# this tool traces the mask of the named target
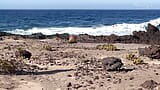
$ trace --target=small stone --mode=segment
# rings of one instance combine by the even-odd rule
[[[111,78],[111,76],[110,75],[106,75],[106,78]]]
[[[134,78],[135,77],[130,77],[129,80],[133,80]]]
[[[159,73],[154,73],[157,75],[159,75]]]
[[[120,84],[121,83],[121,79],[117,79],[113,81],[113,84]]]
[[[73,87],[74,89],[78,89],[82,87],[82,85],[78,84],[74,84]]]
[[[88,84],[93,84],[93,81],[90,80],[86,82],[90,83]]]
[[[70,81],[68,84],[67,82],[67,87],[71,87],[72,85]]]
[[[99,78],[99,76],[95,76],[94,79],[94,80],[98,80]]]
[[[67,77],[72,77],[72,75],[67,75]]]

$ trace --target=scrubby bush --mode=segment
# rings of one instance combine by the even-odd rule
[[[4,60],[0,59],[0,73],[3,74],[7,74],[14,73],[16,70],[15,62],[13,61]]]
[[[141,58],[131,53],[129,54],[127,54],[126,57],[127,60],[133,61],[133,64],[139,65],[137,64],[143,64],[144,62]]]
[[[130,53],[126,55],[126,59],[129,60],[133,61],[136,57],[134,54]]]
[[[115,45],[109,44],[105,44],[103,45],[97,45],[96,48],[100,50],[102,50],[113,51],[117,50],[117,47]]]
[[[138,57],[133,60],[133,64],[139,65],[137,64],[143,64],[145,62],[139,57]]]
[[[44,44],[43,49],[48,51],[52,51],[52,47],[49,45],[45,45]]]

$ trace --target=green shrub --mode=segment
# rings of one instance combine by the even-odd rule
[[[117,48],[115,45],[109,44],[105,44],[103,45],[97,45],[96,48],[100,50],[115,51],[117,50]]]
[[[126,59],[129,60],[133,61],[136,57],[134,54],[130,53],[126,55]]]
[[[137,64],[143,64],[144,62],[141,58],[131,53],[129,54],[127,54],[126,57],[127,60],[133,61],[133,64],[139,65]]]
[[[145,62],[139,57],[138,57],[133,60],[133,64],[139,65],[137,64],[143,64]]]

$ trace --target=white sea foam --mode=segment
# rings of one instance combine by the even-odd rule
[[[147,24],[150,23],[153,25],[158,26],[160,23],[160,18],[152,20],[151,20],[148,22],[146,22],[138,24],[130,24],[124,23],[122,24],[118,24],[107,26],[90,27],[70,27],[58,28],[52,27],[54,28],[35,28],[37,27],[30,29],[26,30],[20,29],[13,30],[11,31],[7,31],[7,32],[16,34],[27,35],[34,33],[38,33],[40,32],[46,35],[50,35],[58,33],[59,34],[67,33],[72,34],[82,34],[97,35],[95,36],[102,35],[108,35],[112,34],[121,35],[131,35],[133,31],[145,31],[146,29]]]

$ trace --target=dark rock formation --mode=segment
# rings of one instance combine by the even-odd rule
[[[144,56],[146,56],[153,59],[160,59],[160,46],[155,46],[153,45],[147,48],[144,48],[138,49],[139,53],[139,55]]]
[[[46,35],[44,35],[41,33],[36,33],[32,34],[26,37],[29,37],[27,38],[38,39],[46,39]]]
[[[102,64],[105,70],[106,69],[108,71],[114,71],[118,70],[122,67],[123,63],[122,63],[121,59],[114,57],[106,57],[108,58],[103,58],[102,60]]]
[[[160,44],[160,32],[158,28],[150,24],[148,24],[147,28],[146,26],[146,31],[135,31],[134,30],[133,35],[128,35],[120,36],[112,34],[113,35],[107,36],[94,36],[86,34],[81,34],[75,37],[77,37],[77,42],[86,43],[133,43],[150,44]],[[37,33],[29,35],[19,35],[13,34],[2,32],[0,32],[0,36],[18,36],[23,38],[40,39],[52,38],[57,37],[61,39],[68,40],[69,38],[69,34],[66,33],[62,34],[48,35],[44,35],[41,33]]]
[[[147,82],[146,80],[143,84],[139,85],[146,89],[151,90],[153,90],[156,86],[157,88],[158,83],[152,80],[147,80]]]
[[[15,56],[17,57],[21,57],[30,59],[32,55],[29,51],[25,50],[19,50],[15,52]]]
[[[147,33],[154,34],[154,33],[159,31],[159,29],[158,28],[154,26],[149,23],[147,29],[146,28],[147,32]]]

